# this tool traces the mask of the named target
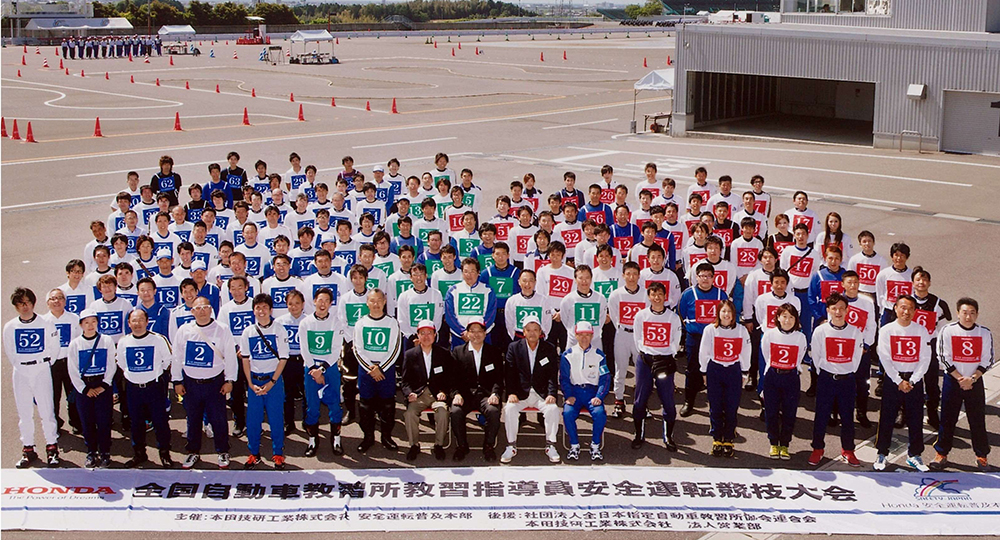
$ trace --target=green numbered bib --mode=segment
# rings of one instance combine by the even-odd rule
[[[459,316],[481,316],[484,314],[486,302],[485,294],[481,293],[459,293],[457,298],[458,304],[457,312]]]
[[[439,259],[428,259],[425,263],[427,270],[428,275],[432,275],[434,272],[443,267],[443,262]]]
[[[489,284],[498,299],[505,299],[511,297],[513,294],[513,278],[493,276],[489,278]]]
[[[423,228],[418,231],[418,238],[424,243],[428,242],[429,235],[434,229]]]
[[[610,281],[602,281],[594,282],[594,288],[606,298],[617,288],[617,282],[612,280]]]
[[[430,303],[423,304],[410,304],[409,309],[410,325],[415,327],[420,322],[424,320],[429,320],[433,321],[435,313],[434,304]]]
[[[371,290],[377,288],[378,288],[378,279],[374,278],[369,278],[366,280],[366,284],[365,286],[367,290]]]
[[[413,280],[403,279],[396,282],[396,297],[398,298],[402,293],[406,291],[414,288]]]
[[[441,293],[442,297],[445,297],[450,287],[460,282],[460,280],[452,281],[443,281],[443,280],[438,283],[440,293]]]
[[[388,352],[391,331],[389,328],[367,327],[363,328],[362,337],[363,341],[362,346],[364,350],[372,352]]]
[[[311,354],[319,356],[329,356],[332,352],[333,331],[309,331],[307,334],[307,347]]]
[[[415,204],[411,202],[410,211],[409,209],[409,214],[413,219],[422,218],[423,216],[422,208],[419,204]]]
[[[480,254],[477,258],[480,264],[481,268],[485,270],[485,269],[490,267],[494,267],[496,264],[493,258],[492,254]]]
[[[444,219],[446,216],[446,212],[447,208],[452,205],[438,204],[436,207],[436,214],[439,219]]]
[[[473,250],[481,244],[481,240],[474,238],[458,239],[458,246],[459,258],[463,259],[470,256]]]
[[[391,261],[372,265],[384,272],[386,276],[391,276],[395,271],[394,263]]]
[[[367,304],[349,304],[346,305],[346,314],[348,323],[351,327],[355,326],[359,319],[369,314],[369,309]]]
[[[600,305],[597,303],[576,303],[574,306],[574,313],[576,322],[585,321],[597,328],[599,324],[603,324],[603,322],[598,319],[600,312]]]
[[[476,197],[475,193],[471,192],[467,192],[463,194],[463,205],[466,206],[473,207]]]
[[[542,315],[542,307],[538,306],[518,306],[515,310],[516,328],[523,330],[524,324],[524,320],[529,316],[537,317],[539,321],[541,321]]]

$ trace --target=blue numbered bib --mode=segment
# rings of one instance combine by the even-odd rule
[[[391,187],[387,187],[383,188],[376,188],[376,199],[382,201],[388,201],[389,195],[391,191]]]
[[[171,253],[172,257],[175,253],[173,242],[158,242],[154,241],[154,253],[158,253],[162,249],[166,249]]]
[[[78,354],[79,370],[82,376],[98,376],[102,375],[106,372],[108,351],[99,347],[95,349],[81,349]]]
[[[298,332],[299,328],[297,325],[284,325],[284,328],[287,334],[288,343],[291,350],[296,350],[300,349]]]
[[[114,227],[113,231],[117,231],[125,226],[125,221],[124,217],[116,217],[113,225]]]
[[[174,191],[176,188],[174,175],[169,175],[171,176],[161,177],[159,181],[160,189],[161,192],[165,192]]]
[[[240,175],[227,174],[227,182],[230,189],[234,190],[238,190],[242,188],[242,176]]]
[[[176,230],[178,231],[174,231],[174,232],[182,241],[187,242],[189,241],[191,233],[191,231]]]
[[[213,246],[214,248],[218,249],[219,245],[219,239],[217,234],[210,234],[206,236],[206,243]],[[241,230],[236,235],[239,241],[234,245],[239,245],[243,243],[243,239]]]
[[[123,314],[119,311],[112,312],[98,312],[98,331],[103,334],[112,335],[123,333]]]
[[[188,341],[186,345],[185,356],[185,361],[184,365],[187,367],[200,368],[212,368],[214,359],[214,352],[211,346],[205,342],[193,341]]]
[[[136,247],[137,237],[131,236],[127,236],[127,253],[133,254],[136,253]]]
[[[44,329],[38,328],[32,328],[28,329],[14,329],[16,352],[20,354],[34,354],[43,352],[45,347],[45,342]]]
[[[185,324],[194,320],[193,315],[184,315],[176,317],[176,322],[178,329]]]
[[[276,336],[272,335],[265,335],[264,337],[270,345],[270,349],[261,337],[256,335],[249,338],[250,351],[250,355],[253,360],[270,360],[275,359],[275,355],[271,352],[271,348],[277,350],[277,345]]]
[[[272,257],[277,254],[274,248],[274,244],[275,238],[267,238],[269,239],[265,239],[264,243],[265,247],[269,250]]]
[[[141,196],[137,194],[131,196],[130,208],[133,207],[141,202]]]
[[[300,220],[296,222],[296,227],[292,234],[297,234],[298,231],[304,227],[308,227],[314,229],[315,227],[315,219],[309,219],[307,220]]]
[[[159,212],[158,206],[153,208],[148,208],[144,210],[142,215],[143,223],[148,223],[152,216]]]
[[[306,182],[306,175],[290,175],[290,182],[293,189],[298,189],[302,184]]]
[[[176,286],[161,286],[156,289],[156,298],[157,302],[166,307],[171,308],[176,307],[178,303],[179,293],[179,288]]]
[[[246,311],[244,312],[230,312],[229,317],[229,324],[231,332],[234,336],[242,335],[244,329],[254,322],[254,314],[250,311]]]
[[[261,269],[261,259],[258,255],[258,257],[246,257],[246,274],[252,276],[256,276],[260,275]]]
[[[155,346],[142,346],[140,347],[128,347],[125,352],[127,368],[130,372],[139,373],[153,371],[153,365]]]
[[[293,260],[292,271],[293,274],[301,277],[310,275],[316,271],[312,265],[313,259],[304,257],[302,258],[297,258]]]
[[[57,324],[56,327],[59,333],[60,340],[60,344],[63,348],[69,345],[71,338],[71,325],[67,323],[63,324]]]
[[[290,291],[295,290],[295,286],[290,286],[288,287],[273,287],[271,290],[271,296],[273,300],[273,307],[276,309],[283,308],[287,308],[287,296]]]
[[[340,257],[348,262],[348,266],[352,266],[356,264],[357,254],[353,249],[349,251],[335,251],[335,257]]]
[[[209,265],[210,259],[210,254],[205,252],[195,252],[193,255],[193,261],[200,261],[205,263],[206,267]]]
[[[306,187],[301,191],[306,194],[309,202],[316,202],[317,200],[315,188],[311,187]]]
[[[332,305],[337,305],[337,299],[339,298],[338,285],[331,283],[329,284],[314,284],[312,292],[314,299],[317,292],[322,289],[325,288],[329,289],[333,295],[333,300]]]
[[[66,295],[66,310],[72,313],[79,315],[86,307],[86,295]]]
[[[195,209],[193,208],[187,210],[186,215],[186,220],[192,222],[200,220],[204,209],[199,208]]]
[[[215,227],[218,227],[222,229],[227,229],[229,224],[229,216],[217,216],[215,222]]]

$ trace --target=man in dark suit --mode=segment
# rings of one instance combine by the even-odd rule
[[[542,332],[539,319],[534,316],[527,316],[523,324],[525,338],[512,343],[507,350],[505,366],[505,386],[508,393],[508,398],[503,411],[505,417],[508,445],[501,459],[501,463],[509,463],[517,453],[516,444],[520,413],[526,408],[536,408],[543,415],[546,437],[546,455],[552,463],[558,463],[561,459],[555,445],[560,419],[560,410],[556,403],[559,388],[558,379],[560,359],[554,347],[547,342],[541,340]]]
[[[435,344],[436,334],[433,322],[425,320],[419,323],[417,331],[418,346],[410,348],[404,356],[401,380],[402,391],[407,401],[407,408],[404,414],[404,421],[410,446],[406,459],[412,461],[420,454],[419,435],[419,419],[422,412],[429,407],[434,410],[435,424],[435,443],[433,449],[434,456],[439,460],[445,459],[444,447],[448,425],[448,411],[447,404],[449,397],[453,392],[452,382],[455,372],[455,363],[450,351]]]
[[[496,460],[495,448],[500,425],[500,407],[504,384],[504,360],[497,348],[484,342],[486,335],[486,328],[481,320],[471,320],[467,327],[469,342],[452,350],[457,369],[454,384],[456,393],[453,399],[450,413],[453,433],[457,440],[457,448],[452,459],[461,462],[469,452],[466,425],[466,415],[476,409],[485,417],[485,436],[483,446],[484,461],[491,462]]]

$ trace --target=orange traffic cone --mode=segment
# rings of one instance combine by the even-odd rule
[[[27,53],[27,48],[25,43],[23,46],[23,53]]]
[[[44,68],[48,68],[50,67],[47,61],[47,58],[43,58],[43,62],[42,67]]]
[[[338,45],[339,45],[339,37],[335,38],[335,44]]]
[[[336,107],[335,97],[331,97],[331,107]]]
[[[134,76],[130,76],[130,83],[133,83],[134,85]]]
[[[60,70],[64,69],[63,59],[61,57],[60,59],[59,68]]]
[[[565,50],[563,52],[563,59],[564,61],[567,60],[567,54]]]
[[[22,56],[22,60],[21,64],[22,66],[26,66],[26,60],[25,56]]]
[[[11,140],[21,140],[19,133],[17,122],[16,118],[13,122],[11,136]]]
[[[169,65],[173,66],[174,64],[173,58],[172,54],[169,58]]]
[[[30,120],[27,125],[25,140],[26,143],[33,143],[38,142],[34,139],[33,135],[32,128]]]
[[[256,97],[255,90],[255,88],[252,88],[251,95],[251,97]]]
[[[19,68],[17,71],[17,76],[19,79],[22,75],[21,76],[21,71]]]
[[[99,117],[97,117],[95,121],[95,125],[93,137],[103,137],[100,124]]]
[[[645,56],[643,62],[643,66],[644,68],[648,67],[647,62],[647,60]]]
[[[668,54],[667,59],[667,65],[669,66],[673,64],[671,57]]]
[[[294,93],[290,93],[290,102],[295,102],[294,97]]]
[[[175,112],[175,119],[174,130],[177,131],[182,131],[180,119],[179,114],[179,112]]]
[[[133,58],[131,52],[130,52],[128,57],[128,61],[131,62],[133,62]]]
[[[0,117],[0,137],[6,138],[8,135],[6,128],[5,119],[2,117]]]
[[[462,49],[461,44],[461,42],[458,42],[458,50],[461,50]]]
[[[110,80],[109,75],[108,71],[107,73],[106,71],[105,78],[106,80]]]
[[[543,62],[544,62],[544,53],[542,52],[540,52],[540,61]]]
[[[305,121],[304,115],[303,108],[302,104],[300,104],[298,114],[298,121]]]
[[[232,59],[238,59],[237,53],[234,49],[233,55]]]
[[[146,56],[143,62],[143,63],[148,64],[150,63],[150,59],[149,56]]]
[[[60,49],[59,47],[55,47],[55,55],[56,57],[60,57]]]
[[[453,47],[451,50],[451,56],[455,57],[455,50]]]
[[[247,108],[244,108],[243,116],[243,120],[242,124],[245,126],[249,126],[251,125],[248,117],[248,112]]]
[[[70,75],[68,68],[65,68],[65,75]]]
[[[81,75],[79,76],[84,77],[85,77],[85,74],[83,69],[81,69]]]
[[[157,79],[156,77],[155,86],[159,87],[160,86],[160,82],[158,77]]]
[[[397,108],[396,102],[396,98],[393,98],[391,112],[393,114],[399,114]]]
[[[185,84],[185,89],[188,90],[190,89],[189,82],[190,81],[186,81]]]
[[[215,93],[221,93],[220,90],[218,83],[216,86]]]
[[[477,46],[475,49],[475,54],[477,57],[480,53],[480,52]]]
[[[437,49],[438,47],[438,45],[436,41],[434,41],[434,48]]]
[[[367,111],[371,111],[370,105],[370,101],[366,101],[366,106],[365,110]]]
[[[40,55],[41,54],[40,49],[39,47],[36,47],[35,53],[36,55]]]

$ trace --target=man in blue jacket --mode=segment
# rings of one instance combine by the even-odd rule
[[[564,425],[570,441],[570,449],[567,454],[567,460],[578,460],[580,456],[580,446],[576,423],[577,418],[584,407],[588,409],[593,421],[593,428],[590,452],[592,462],[602,460],[601,445],[602,437],[607,418],[603,400],[610,387],[611,378],[604,354],[591,344],[594,334],[593,326],[584,320],[575,324],[575,332],[577,343],[563,354],[560,364],[560,384],[565,400],[563,410]]]

